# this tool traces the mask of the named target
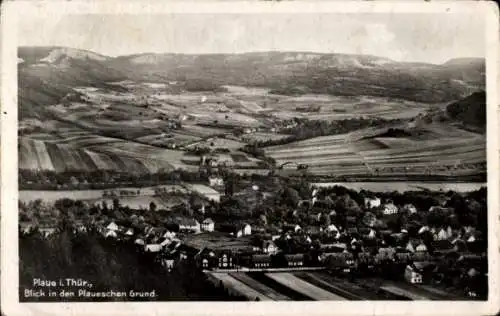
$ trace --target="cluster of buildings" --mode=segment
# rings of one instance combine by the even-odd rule
[[[335,273],[350,273],[376,276],[387,270],[412,284],[445,282],[451,276],[463,282],[474,280],[467,288],[467,295],[477,296],[477,280],[487,275],[487,263],[483,237],[473,226],[454,228],[450,226],[436,227],[425,223],[412,228],[410,223],[403,225],[400,231],[394,231],[378,223],[403,212],[407,214],[441,212],[454,212],[441,205],[434,206],[427,210],[418,210],[413,204],[397,205],[390,200],[371,197],[364,200],[362,220],[348,217],[343,228],[335,220],[336,214],[335,210],[309,214],[311,219],[306,225],[291,219],[278,225],[263,224],[257,221],[241,222],[217,222],[202,213],[202,220],[186,216],[171,216],[156,227],[147,223],[142,216],[132,215],[126,225],[116,220],[94,222],[94,226],[103,237],[132,242],[146,253],[154,254],[164,267],[170,270],[181,261],[189,260],[203,270],[218,269],[270,269],[274,268],[297,269],[320,267]],[[20,228],[23,233],[35,228],[46,237],[56,232],[56,223],[46,220],[35,224],[20,222]],[[88,228],[80,221],[74,221],[74,231],[85,232]],[[332,219],[327,224],[321,219],[326,215]],[[313,193],[313,200],[309,201],[312,207],[317,199]]]

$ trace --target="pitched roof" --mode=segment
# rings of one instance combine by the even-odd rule
[[[284,254],[285,260],[290,261],[302,261],[304,259],[304,255],[302,254],[286,254],[285,256]]]
[[[451,250],[455,247],[454,246],[449,240],[437,240],[432,242],[432,247],[433,245],[434,250]]]
[[[271,261],[271,256],[266,254],[256,254],[252,255],[252,262],[262,262],[266,263]]]
[[[214,222],[211,218],[207,218],[201,223],[206,224],[214,224]]]

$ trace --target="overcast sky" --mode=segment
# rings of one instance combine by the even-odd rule
[[[384,13],[360,14],[340,14],[336,13],[314,14],[269,14],[169,14],[147,15],[75,15],[59,17],[21,19],[18,32],[20,46],[65,46],[89,50],[111,56],[150,52],[199,53],[237,53],[255,51],[306,51],[332,53],[347,53],[375,55],[401,61],[415,61],[441,63],[455,57],[485,57],[485,41],[483,19],[472,14],[388,14]]]

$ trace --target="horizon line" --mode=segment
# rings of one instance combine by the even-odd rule
[[[116,55],[102,53],[86,48],[77,48],[68,46],[56,45],[19,45],[16,49],[25,48],[65,48],[90,52],[104,57],[115,58],[136,56],[145,55],[179,55],[196,56],[203,55],[207,56],[214,55],[237,55],[254,54],[287,53],[306,54],[329,55],[363,56],[384,59],[397,63],[420,64],[441,65],[453,60],[466,59],[480,59],[486,62],[486,57],[472,56],[452,57],[440,63],[425,61],[395,60],[391,58],[383,56],[371,54],[346,53],[307,51],[291,50],[261,50],[238,52],[218,52],[220,53],[210,52],[191,53],[185,52],[160,52],[150,51]]]

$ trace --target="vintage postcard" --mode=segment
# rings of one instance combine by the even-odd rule
[[[5,315],[136,315],[140,314],[205,315],[492,315],[499,311],[499,250],[498,42],[498,9],[494,2],[335,2],[321,1],[264,2],[146,2],[132,1],[60,2],[14,1],[2,5],[1,98],[2,111],[1,210],[1,294]]]

